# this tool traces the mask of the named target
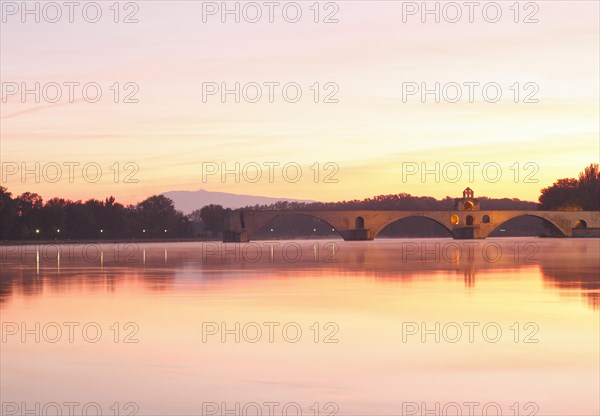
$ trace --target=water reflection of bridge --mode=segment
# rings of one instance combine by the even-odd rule
[[[111,292],[135,282],[155,291],[167,290],[186,281],[192,284],[206,285],[207,290],[220,281],[225,282],[237,276],[268,278],[288,278],[314,275],[371,278],[388,282],[408,282],[418,279],[449,278],[464,285],[468,290],[477,290],[477,283],[499,274],[513,274],[519,270],[541,275],[545,285],[566,295],[584,297],[592,308],[600,308],[600,280],[597,275],[600,240],[560,240],[517,238],[482,241],[414,240],[383,240],[376,243],[349,243],[330,241],[278,241],[229,244],[215,243],[156,244],[94,245],[93,249],[82,245],[0,247],[2,254],[2,268],[0,272],[0,305],[14,295],[41,296],[46,289],[63,292],[71,286],[105,290]],[[57,256],[56,247],[63,251],[61,256]]]

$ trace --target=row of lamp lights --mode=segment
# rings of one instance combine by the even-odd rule
[[[36,234],[39,234],[41,230],[37,229],[35,231]],[[315,232],[318,230],[315,228],[313,228],[313,232]],[[61,233],[59,232],[62,230],[58,229],[56,231],[57,233]],[[100,233],[102,233],[105,231],[102,229],[100,229]],[[143,229],[142,232],[145,233],[146,233],[146,229]],[[272,228],[269,230],[272,232],[275,230]],[[167,229],[164,229],[164,232],[167,233]],[[331,231],[335,231],[334,227],[333,229],[332,227]]]
[[[35,232],[36,234],[40,234],[40,229],[36,229]],[[103,229],[99,229],[100,233],[103,233],[104,231]],[[59,232],[62,230],[58,229],[56,231],[57,233],[61,233]],[[142,232],[145,233],[146,231],[146,229],[143,229]],[[164,229],[164,232],[167,233],[167,229]]]
[[[315,228],[313,228],[313,232],[315,232],[318,230]],[[272,232],[275,230],[272,228],[271,227],[270,232]],[[335,231],[334,227],[333,229],[332,227],[331,231]]]

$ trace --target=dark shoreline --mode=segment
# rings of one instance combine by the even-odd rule
[[[190,238],[188,239],[137,239],[93,240],[32,240],[0,241],[0,247],[35,245],[73,245],[96,244],[132,244],[155,243],[175,243],[198,242],[223,242],[222,238]],[[572,237],[562,236],[514,236],[490,237],[493,238],[522,238],[569,239],[600,238],[600,234],[596,232],[587,234],[577,235]],[[252,241],[301,240],[309,241],[314,240],[329,240],[338,238],[329,236],[301,238],[291,236],[267,240],[257,239]],[[379,240],[398,239],[436,239],[441,237],[424,236],[418,237],[380,237]],[[449,240],[454,241],[450,236]]]
[[[164,239],[115,239],[99,240],[97,239],[83,240],[6,240],[0,241],[0,246],[44,245],[67,245],[71,244],[75,245],[86,244],[130,244],[153,243],[174,243],[197,242],[224,242],[222,237],[214,238],[196,238]],[[290,236],[286,237],[281,237],[274,239],[257,239],[252,241],[290,240],[327,240],[339,238],[341,240],[340,236],[313,236],[305,238],[298,238],[298,236]],[[437,238],[435,237],[418,237],[421,238]]]
[[[0,241],[0,246],[10,246],[33,245],[48,245],[52,244],[56,245],[79,244],[129,244],[152,243],[168,243],[191,242],[221,242],[222,238],[191,238],[187,239],[125,239],[103,240],[94,239],[86,240],[10,240]]]

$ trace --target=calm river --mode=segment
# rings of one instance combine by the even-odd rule
[[[600,415],[600,239],[569,239],[505,238],[476,241],[397,239],[354,242],[335,240],[254,242],[247,244],[198,243],[1,246],[0,305],[1,318],[0,391],[3,415],[261,415],[543,415]]]

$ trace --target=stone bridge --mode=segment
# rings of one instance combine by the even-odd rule
[[[453,211],[343,210],[255,210],[237,210],[228,212],[225,217],[224,242],[246,242],[252,240],[257,232],[275,218],[280,216],[303,215],[319,219],[330,225],[345,240],[372,240],[387,226],[399,220],[414,217],[427,218],[445,227],[454,239],[484,239],[508,220],[523,216],[531,216],[541,218],[553,226],[563,236],[572,237],[575,229],[600,229],[600,211],[525,211],[471,210],[458,209]]]

